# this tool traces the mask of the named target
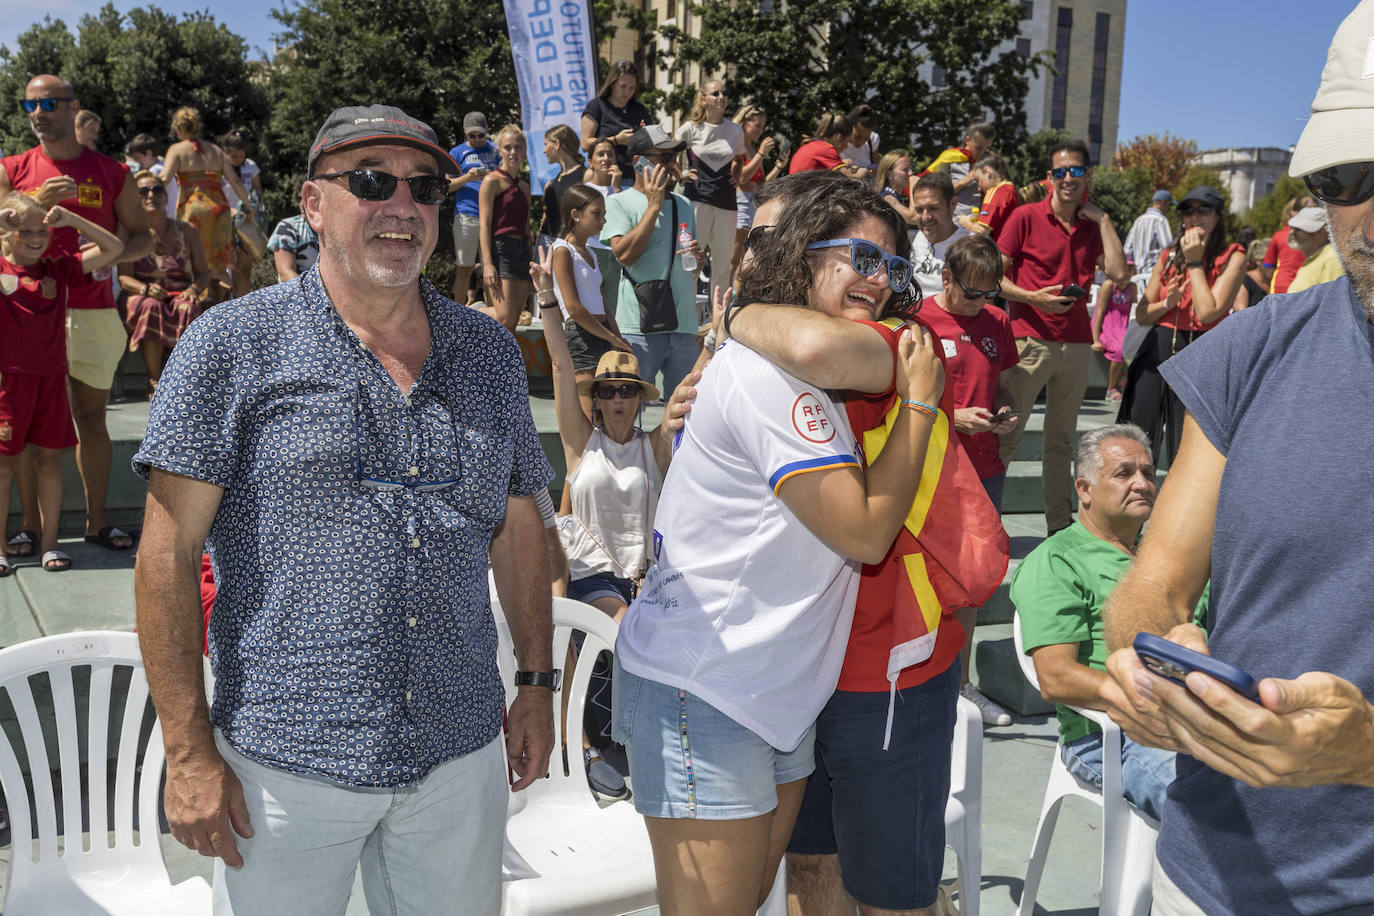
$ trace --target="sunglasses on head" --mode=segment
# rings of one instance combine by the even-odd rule
[[[910,285],[913,274],[913,266],[909,260],[886,252],[875,244],[866,240],[854,238],[843,238],[809,243],[806,250],[816,250],[848,246],[851,266],[855,272],[865,277],[873,277],[885,265],[887,269],[889,287],[894,293],[903,294]]]
[[[1084,177],[1087,172],[1087,167],[1082,165],[1076,165],[1072,166],[1063,166],[1050,169],[1051,176],[1057,180],[1061,180],[1068,176],[1079,178]]]
[[[1179,213],[1182,216],[1189,216],[1194,214],[1205,215],[1215,212],[1215,208],[1209,204],[1185,204],[1180,206]]]
[[[1355,205],[1374,197],[1374,162],[1359,162],[1336,165],[1304,175],[1303,180],[1312,195],[1323,202],[1343,206]]]
[[[769,225],[753,226],[746,235],[745,248],[749,250],[753,249],[774,226]]]
[[[137,193],[142,197],[150,197],[166,193],[164,186],[146,186],[137,188]]]
[[[641,390],[639,385],[631,383],[624,383],[619,385],[609,385],[605,384],[598,386],[594,393],[594,397],[603,400],[610,400],[618,395],[624,399],[629,399],[638,395]]]
[[[56,110],[59,103],[66,102],[75,101],[74,97],[50,97],[52,98],[32,99],[25,99],[20,101],[21,108],[26,113],[32,113],[37,109],[41,108],[44,112],[52,112]]]
[[[373,201],[385,201],[392,197],[399,182],[403,180],[409,185],[411,196],[415,203],[422,205],[438,205],[447,193],[448,181],[441,175],[423,175],[402,179],[388,173],[374,169],[361,168],[349,171],[314,175],[313,179],[347,178],[349,191],[359,199]]]

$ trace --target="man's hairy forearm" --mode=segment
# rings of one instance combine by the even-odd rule
[[[546,671],[552,668],[552,632],[551,586],[543,524],[532,499],[513,498],[508,501],[507,518],[491,543],[491,558],[497,592],[510,629],[518,666],[522,670]]]
[[[135,586],[139,640],[150,690],[162,726],[168,757],[174,759],[212,744],[212,732],[204,686],[202,653],[203,619],[198,590],[199,558],[178,555],[170,549],[159,549],[145,540],[136,565]]]
[[[1151,576],[1147,568],[1138,561],[1126,573],[1110,596],[1103,610],[1104,630],[1109,650],[1114,650],[1130,645],[1137,633],[1148,632],[1163,636],[1174,627],[1191,619],[1192,609],[1198,599],[1198,595],[1189,596],[1178,593],[1171,594],[1165,583]]]
[[[730,320],[731,335],[793,376],[821,388],[854,390],[875,394],[891,389],[894,367],[891,349],[878,331],[856,322],[797,307],[761,303],[735,309]]]

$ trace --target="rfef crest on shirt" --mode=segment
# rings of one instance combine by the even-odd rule
[[[992,337],[983,337],[980,341],[980,347],[993,363],[999,363],[999,352],[997,343]]]
[[[808,441],[818,444],[828,442],[835,437],[835,427],[821,400],[812,392],[804,392],[796,398],[792,407],[792,423],[799,435]]]

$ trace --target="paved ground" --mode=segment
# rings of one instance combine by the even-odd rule
[[[1017,719],[1010,727],[988,729],[985,735],[983,815],[984,873],[981,900],[983,914],[1005,916],[1014,912],[1055,743],[1054,722],[1043,717]],[[83,629],[132,630],[134,623],[132,576],[134,551],[114,553],[68,538],[62,545],[75,559],[73,570],[61,574],[45,573],[34,560],[22,561],[16,575],[0,581],[0,646],[41,636]],[[1083,915],[1096,912],[1100,848],[1100,810],[1084,801],[1072,798],[1065,803],[1039,895],[1037,912]],[[1015,558],[1023,557],[1044,535],[1044,517],[1033,515],[1006,516]],[[181,848],[164,834],[163,845],[174,881],[193,875],[210,876],[209,861]],[[117,422],[134,430],[146,414],[146,405],[122,404]],[[1009,625],[980,626],[978,640],[1004,640],[1011,634]],[[552,403],[534,398],[534,410],[540,427],[552,426]],[[359,891],[349,906],[349,915],[367,912]],[[954,878],[953,853],[947,855],[946,878]],[[1107,422],[1105,409],[1091,424]],[[646,427],[657,422],[657,411],[646,419]],[[0,847],[0,857],[8,858],[10,846]],[[7,830],[0,839],[9,842]]]

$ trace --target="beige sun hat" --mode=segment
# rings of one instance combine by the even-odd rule
[[[1333,38],[1317,92],[1311,104],[1311,115],[1301,135],[1289,166],[1289,174],[1297,178],[1331,166],[1355,162],[1374,161],[1374,0],[1362,0],[1340,25]]]
[[[660,398],[660,393],[656,387],[642,379],[637,358],[633,354],[617,350],[611,350],[600,356],[594,378],[577,382],[578,394],[589,395],[601,381],[617,381],[632,382],[642,386],[644,400],[656,400]]]

